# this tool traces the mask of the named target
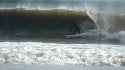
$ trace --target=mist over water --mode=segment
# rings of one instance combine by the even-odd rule
[[[104,32],[105,36],[109,38],[110,39],[116,39],[122,41],[120,42],[125,42],[125,34],[124,29],[125,31],[125,26],[124,21],[125,23],[124,18],[125,20],[124,16],[125,16],[124,10],[125,12],[124,8],[125,10],[124,4],[125,2],[123,1],[109,1],[105,2],[94,2],[96,3],[91,5],[89,4],[88,3],[86,7],[85,5],[86,9],[86,10],[91,19],[93,19],[93,20],[95,23],[97,27],[97,29],[102,29],[103,31],[101,32]]]

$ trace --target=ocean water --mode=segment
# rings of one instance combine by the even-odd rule
[[[0,55],[0,63],[3,64],[53,64],[68,65],[89,66],[125,66],[125,51],[124,53],[125,47],[125,12],[124,1],[120,0],[119,1],[113,0],[88,0],[52,0],[0,0]],[[73,27],[74,23],[80,26],[81,30],[81,34],[71,35],[74,33],[69,30]],[[43,39],[49,39],[46,43]],[[50,42],[51,39],[56,40]]]
[[[70,44],[63,44],[51,43],[33,42],[1,42],[0,45],[1,45],[0,52],[0,62],[1,64],[5,63],[10,64],[51,64],[72,65],[89,66],[124,66],[125,64],[125,51],[124,53],[125,48],[124,45],[120,45],[104,44]]]

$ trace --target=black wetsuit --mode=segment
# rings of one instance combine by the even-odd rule
[[[77,24],[73,24],[73,25],[70,29],[70,31],[73,35],[78,34],[80,34],[81,30],[81,29]]]

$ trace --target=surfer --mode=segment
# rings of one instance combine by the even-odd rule
[[[71,27],[69,31],[74,35],[76,34],[80,34],[81,29],[80,26],[78,26],[75,22],[72,27]]]

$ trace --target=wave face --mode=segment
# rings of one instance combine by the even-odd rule
[[[15,37],[14,36],[22,37],[20,36],[25,37],[33,37],[50,38],[63,38],[68,34],[72,34],[72,32],[70,32],[70,30],[74,25],[75,24],[79,25],[79,26],[81,29],[81,31],[86,30],[94,29],[95,28],[95,24],[92,21],[88,16],[86,13],[73,11],[67,10],[58,9],[54,10],[33,10],[17,9],[8,9],[10,10],[5,9],[4,10],[0,10],[0,35],[3,36],[8,36],[8,34],[11,38],[11,36]],[[81,26],[80,25],[84,26],[84,30]],[[83,22],[87,22],[88,23],[83,23]]]

